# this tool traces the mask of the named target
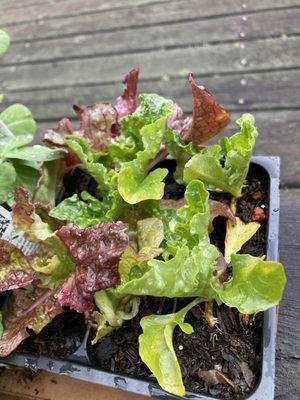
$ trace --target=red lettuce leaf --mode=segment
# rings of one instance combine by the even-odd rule
[[[33,203],[31,203],[30,198],[28,191],[22,188],[16,188],[14,192],[14,200],[15,202],[12,209],[12,217],[13,223],[16,229],[24,232],[28,232],[35,221],[35,207]]]
[[[0,341],[0,357],[4,357],[10,354],[21,342],[23,340],[29,336],[28,329],[32,329],[35,333],[39,333],[45,325],[46,325],[57,315],[62,312],[62,309],[57,301],[54,297],[52,291],[47,289],[34,288],[33,290],[27,290],[19,289],[14,291],[12,301],[7,301],[2,311],[3,317],[4,332],[1,340]]]
[[[76,266],[75,276],[68,278],[61,287],[56,296],[61,305],[67,305],[79,312],[91,310],[92,306],[92,296],[94,292],[112,287],[121,282],[118,270],[118,263],[129,241],[128,237],[124,232],[128,225],[121,223],[100,223],[91,227],[80,229],[74,224],[69,224],[59,229],[57,234],[67,247]]]
[[[99,103],[81,107],[76,105],[72,106],[80,121],[80,127],[78,131],[73,132],[74,135],[85,138],[90,143],[90,150],[95,152],[102,151],[106,151],[109,144],[114,136],[117,119],[117,110],[110,104],[103,103]]]
[[[54,146],[63,148],[67,151],[67,155],[64,159],[65,163],[69,167],[80,164],[80,160],[76,154],[73,150],[66,146],[65,140],[65,136],[73,134],[73,129],[71,121],[67,118],[64,118],[59,121],[57,128],[51,128],[47,130],[44,136],[44,142],[50,146],[54,145]]]
[[[24,287],[30,284],[33,280],[35,272],[31,266],[31,258],[24,255],[21,250],[9,242],[4,240],[0,240],[0,292],[19,288]]]
[[[222,131],[229,122],[230,120],[229,115],[216,101],[210,93],[206,90],[204,86],[197,86],[191,73],[188,76],[188,80],[191,86],[193,98],[193,116],[189,117],[185,116],[181,108],[177,105],[175,105],[172,113],[168,120],[168,126],[177,133],[178,133],[183,140],[187,142],[191,142],[195,145],[198,145],[212,138]]]
[[[85,292],[77,280],[74,272],[67,278],[65,280],[61,286],[60,286],[55,294],[55,297],[60,304],[64,306],[70,307],[70,308],[75,310],[80,313],[87,311],[92,311],[94,306],[93,301],[93,294]]]
[[[132,114],[136,110],[137,106],[137,87],[138,81],[139,69],[133,68],[123,79],[124,90],[123,94],[116,99],[115,108],[118,114],[118,123],[120,120],[124,116]]]

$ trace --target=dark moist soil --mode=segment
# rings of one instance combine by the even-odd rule
[[[140,319],[146,315],[157,314],[167,314],[176,311],[176,300],[156,297],[143,296],[137,316],[130,321],[126,321],[121,328],[112,332],[111,334],[106,336],[92,348],[92,361],[102,368],[108,371],[130,375],[140,378],[145,378],[150,376],[151,372],[145,364],[140,360],[138,349],[138,338],[142,331],[140,324]]]
[[[50,324],[46,325],[38,335],[31,331],[30,336],[19,345],[17,352],[27,353],[33,355],[44,355],[51,357],[65,358],[73,354],[82,343],[86,330],[86,325],[84,315],[68,309],[65,310],[65,311],[54,318]]]
[[[197,305],[187,315],[186,320],[194,327],[194,333],[188,335],[182,332],[179,327],[175,327],[173,339],[174,347],[182,372],[185,386],[188,391],[223,399],[236,399],[244,396],[251,392],[259,381],[261,364],[262,313],[252,316],[242,315],[235,309],[231,309],[223,305],[219,306],[214,302],[214,316],[218,318],[218,323],[214,328],[210,328],[204,317],[204,304]],[[106,337],[96,345],[92,347],[92,359],[100,367],[105,370],[141,378],[150,377],[151,373],[141,360],[138,351],[138,337],[142,332],[139,321],[143,316],[151,314],[166,314],[180,309],[192,299],[161,299],[145,297],[142,301],[138,315],[133,320],[125,322],[123,326]],[[238,202],[236,215],[246,222],[250,222],[255,207],[260,206],[267,212],[267,187],[255,179],[249,179]],[[241,249],[240,253],[246,253],[256,256],[265,255],[266,247],[266,233],[267,219],[263,219],[258,233]],[[210,240],[224,252],[224,243],[226,218],[219,217],[214,220],[214,229]],[[166,186],[164,198],[178,199],[183,197],[184,187],[175,183],[170,172],[165,179]],[[228,384],[211,385],[208,381],[199,377],[203,371],[221,371],[233,384],[234,388]],[[230,203],[231,195],[220,193],[210,193],[212,199]]]

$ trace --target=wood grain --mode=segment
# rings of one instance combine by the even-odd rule
[[[238,42],[206,46],[188,47],[181,49],[159,50],[130,54],[115,55],[108,57],[100,57],[96,54],[92,57],[81,59],[61,61],[43,64],[39,63],[34,65],[17,65],[13,67],[3,67],[0,70],[2,88],[9,90],[23,90],[33,88],[47,88],[58,85],[93,84],[116,81],[135,65],[140,66],[143,78],[151,79],[179,77],[185,77],[190,70],[197,74],[234,74],[252,70],[259,71],[298,67],[299,63],[299,55],[300,37],[283,37],[275,39],[267,39],[248,42],[243,49]]]
[[[55,9],[48,13],[48,1],[41,12],[32,7],[28,9],[26,15],[21,10],[13,10],[11,15],[6,12],[2,19],[2,27],[6,28],[15,40],[21,41],[39,38],[53,38],[59,35],[70,36],[86,33],[99,32],[140,27],[147,25],[155,26],[171,24],[179,21],[213,19],[227,15],[236,14],[241,16],[255,13],[262,10],[295,8],[300,6],[299,0],[266,0],[262,1],[258,0],[245,1],[237,0],[215,0],[211,2],[204,0],[182,0],[169,1],[165,6],[155,1],[140,7],[133,7],[114,10],[105,10],[104,7],[111,7],[111,1],[101,2],[95,0],[96,4],[103,9],[93,9],[88,14],[84,13],[90,5],[90,1],[80,2],[82,12],[76,16],[69,6],[66,17],[61,16],[62,11],[60,7],[49,7]],[[70,5],[76,5],[79,1],[67,0]],[[126,0],[125,5],[129,5],[133,2]],[[60,0],[60,5],[67,2]]]
[[[158,49],[165,49],[177,47],[205,45],[227,41],[235,41],[239,39],[248,40],[279,36],[285,31],[285,35],[292,35],[300,33],[299,21],[300,17],[300,8],[298,9],[280,10],[256,13],[248,16],[246,21],[239,16],[228,16],[212,20],[186,21],[167,25],[141,27],[137,29],[115,30],[111,31],[86,34],[77,34],[72,37],[64,37],[64,33],[60,33],[60,37],[46,40],[25,41],[13,43],[2,65],[18,63],[33,63],[74,58],[96,55],[105,56],[129,52]],[[227,27],[225,31],[223,26]]]
[[[280,247],[279,251],[281,262],[285,265],[288,279],[283,301],[280,306],[277,342],[276,383],[276,400],[294,400],[299,399],[300,387],[299,375],[300,365],[300,310],[299,297],[300,277],[299,270],[300,248],[300,235],[299,231],[300,217],[300,189],[292,190],[281,191],[281,204],[280,243]]]

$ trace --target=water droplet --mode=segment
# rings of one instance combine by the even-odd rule
[[[240,47],[241,49],[245,49],[245,44],[244,43],[240,43]]]
[[[31,43],[30,42],[26,42],[28,43],[25,43],[24,47],[25,45],[25,48],[27,48],[31,47]]]
[[[242,21],[247,21],[248,19],[248,17],[246,16],[242,16]]]
[[[241,65],[246,66],[248,63],[247,59],[243,58],[240,62]]]
[[[114,379],[115,387],[121,389],[125,390],[127,385],[126,379],[121,377],[115,377]]]
[[[165,74],[165,75],[162,76],[162,80],[165,81],[169,81],[169,76]]]
[[[246,4],[242,4],[242,8],[245,9],[247,8],[247,5]]]
[[[179,350],[183,350],[183,346],[181,345],[179,345],[178,348]]]
[[[245,32],[240,32],[239,35],[242,39],[243,38],[246,36]]]
[[[40,20],[39,22],[38,20],[38,25],[42,26],[43,24],[44,26],[45,22],[44,20]]]
[[[239,98],[238,101],[239,104],[243,105],[245,103],[245,99],[243,98]]]
[[[247,80],[244,78],[243,77],[240,81],[240,84],[243,86],[247,85]]]

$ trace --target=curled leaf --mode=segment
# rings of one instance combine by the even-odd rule
[[[133,296],[117,296],[114,290],[100,291],[94,294],[94,298],[96,305],[100,311],[93,312],[93,317],[96,324],[96,335],[92,342],[94,344],[111,331],[121,326],[125,320],[130,320],[136,316],[138,312],[141,298]]]
[[[183,173],[183,180],[187,183],[194,179],[199,179],[207,185],[205,186],[211,190],[227,192],[238,198],[241,195],[242,187],[245,181],[248,170],[253,149],[258,133],[254,124],[254,117],[250,114],[243,114],[236,122],[239,127],[239,131],[230,137],[222,137],[217,144],[206,147],[196,154],[186,163]]]
[[[168,120],[168,126],[180,135],[183,140],[187,142],[191,142],[195,145],[198,145],[212,138],[222,131],[229,122],[230,121],[229,114],[218,104],[210,93],[206,90],[204,86],[197,86],[191,73],[188,76],[188,80],[191,86],[193,98],[193,117],[186,117],[179,106],[175,105],[171,115]]]
[[[264,261],[260,258],[255,257],[245,254],[231,254],[232,278],[223,284],[222,288],[215,289],[220,300],[228,306],[237,308],[241,314],[252,314],[263,311],[276,305],[281,300],[286,282],[286,278],[283,266],[279,263],[274,261]]]
[[[210,225],[209,230],[212,231],[213,229],[212,223],[215,218],[219,216],[225,217],[226,218],[231,221],[232,224],[235,224],[236,220],[235,216],[230,207],[228,204],[222,202],[209,199],[208,201],[210,209]]]
[[[132,114],[137,108],[137,89],[139,70],[138,68],[132,68],[129,72],[123,79],[124,90],[123,94],[116,99],[115,108],[118,114],[118,123],[122,117]]]
[[[237,253],[247,241],[251,239],[251,238],[257,231],[260,227],[260,223],[254,222],[245,223],[237,216],[234,223],[231,219],[227,221],[226,229],[225,246],[225,259],[229,264],[231,255]]]

